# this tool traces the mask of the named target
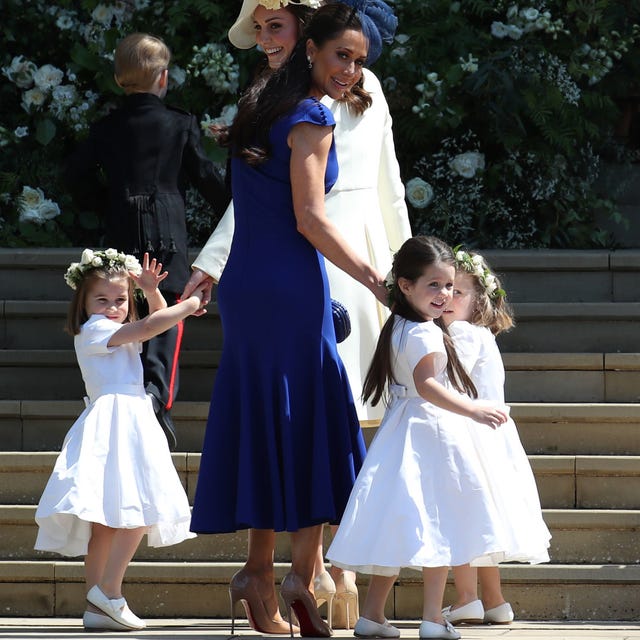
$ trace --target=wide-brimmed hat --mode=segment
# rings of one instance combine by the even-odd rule
[[[253,19],[253,15],[257,7],[261,5],[270,10],[277,10],[285,7],[290,4],[293,5],[302,5],[317,9],[321,4],[321,0],[244,0],[238,17],[229,30],[228,37],[231,43],[236,47],[240,49],[249,49],[256,45]]]

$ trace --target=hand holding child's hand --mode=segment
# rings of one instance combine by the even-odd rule
[[[475,421],[488,426],[494,429],[505,423],[508,418],[508,414],[502,409],[477,403],[474,407],[474,410],[472,411],[471,418]]]
[[[157,262],[155,258],[150,261],[148,253],[145,253],[143,258],[142,271],[140,275],[136,275],[130,272],[130,275],[146,296],[157,290],[159,283],[169,275],[167,271],[162,272],[162,263]]]

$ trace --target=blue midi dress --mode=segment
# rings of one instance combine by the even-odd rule
[[[292,531],[326,522],[339,522],[364,456],[365,448],[345,369],[337,353],[328,285],[323,256],[298,232],[293,208],[290,175],[291,152],[286,139],[293,126],[305,122],[321,126],[334,126],[333,114],[317,100],[309,97],[271,127],[269,160],[253,168],[237,157],[232,159],[232,187],[235,206],[235,230],[229,258],[218,287],[218,302],[224,334],[223,350],[211,401],[192,516],[191,531],[205,533],[220,533],[252,528]],[[325,191],[329,190],[337,178],[338,166],[333,143],[325,175]]]

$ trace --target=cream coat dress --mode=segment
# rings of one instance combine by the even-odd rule
[[[373,73],[364,69],[364,87],[372,96],[372,105],[360,116],[352,115],[345,105],[325,97],[322,102],[330,108],[336,120],[334,134],[339,167],[338,181],[326,197],[326,213],[355,251],[384,275],[390,270],[393,255],[412,234],[392,134],[392,119],[379,81]],[[372,407],[361,402],[362,383],[372,357],[380,330],[388,315],[386,308],[378,303],[372,293],[327,260],[326,265],[332,297],[346,306],[350,315],[352,331],[350,336],[337,347],[346,368],[360,421],[381,419],[384,409],[381,405]],[[192,265],[219,280],[227,260],[234,229],[233,208],[231,204],[210,238]]]

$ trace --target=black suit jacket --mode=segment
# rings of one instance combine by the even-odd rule
[[[89,135],[69,160],[65,178],[73,195],[87,207],[103,213],[106,245],[140,257],[146,251],[162,262],[169,275],[161,284],[164,291],[181,292],[189,275],[185,210],[185,191],[189,181],[211,205],[219,216],[223,213],[230,199],[222,177],[202,150],[200,129],[195,116],[165,105],[157,96],[145,92],[126,96],[123,105],[92,125]],[[103,182],[98,180],[102,171]]]

